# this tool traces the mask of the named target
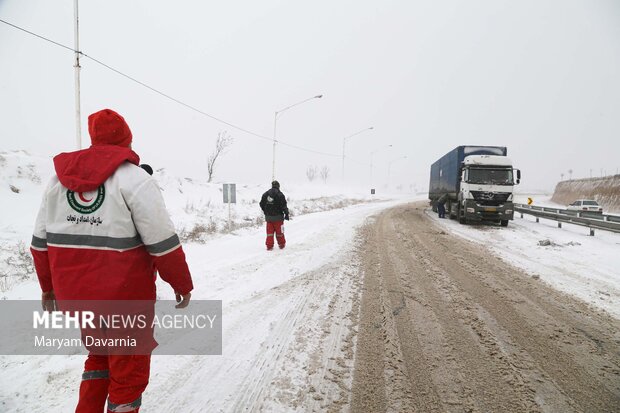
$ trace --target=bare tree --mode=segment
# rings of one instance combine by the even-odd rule
[[[208,182],[211,182],[214,174],[215,168],[215,164],[218,159],[221,155],[225,154],[227,148],[231,146],[234,140],[226,131],[220,131],[217,137],[215,147],[213,151],[209,157],[207,161],[208,175]]]
[[[325,184],[326,184],[327,180],[329,177],[330,171],[328,167],[324,165],[320,172],[321,179],[322,179]]]
[[[306,171],[306,176],[310,183],[311,182],[315,179],[315,178],[317,174],[317,167],[315,166],[308,166],[307,170]]]

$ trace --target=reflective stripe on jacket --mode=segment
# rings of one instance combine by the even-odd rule
[[[91,299],[155,299],[155,271],[179,293],[185,294],[193,289],[191,277],[179,239],[165,207],[164,201],[156,181],[137,165],[138,157],[130,149],[114,147],[92,148],[63,155],[62,160],[55,159],[57,174],[47,186],[35,225],[31,248],[39,281],[43,291],[53,290],[59,300]],[[73,191],[63,185],[63,181],[84,192]],[[105,170],[112,174],[105,177]]]

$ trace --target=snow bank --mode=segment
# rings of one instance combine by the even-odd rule
[[[154,177],[158,181],[169,210],[182,240],[188,241],[205,242],[217,233],[226,233],[243,228],[261,226],[265,220],[258,204],[263,193],[268,189],[270,185],[260,185],[236,184],[236,204],[223,204],[223,185],[219,183],[209,183],[204,180],[188,178],[180,178],[169,175],[165,169],[160,169],[154,172]],[[293,218],[310,213],[330,210],[378,200],[382,198],[371,198],[361,191],[328,186],[321,183],[309,183],[301,185],[289,185],[282,183],[281,191],[286,195],[289,209]]]
[[[18,284],[34,277],[34,268],[29,249],[33,223],[40,205],[43,189],[52,171],[51,161],[49,158],[33,156],[24,151],[0,152],[0,218],[0,270],[0,296]]]
[[[8,291],[19,286],[22,281],[35,279],[31,256],[28,251],[34,222],[45,186],[54,173],[52,158],[35,156],[24,151],[0,152],[0,223],[0,298]],[[222,183],[209,183],[204,179],[174,176],[161,167],[153,175],[159,185],[177,231],[184,242],[204,243],[219,236],[249,228],[257,228],[263,224],[263,215],[258,205],[261,196],[270,185],[252,185],[237,183],[236,205],[223,204]],[[281,181],[283,191],[287,197],[292,219],[311,213],[343,208],[354,205],[379,201],[382,197],[372,197],[361,190],[325,185],[321,182],[306,183],[302,185],[290,185]],[[399,194],[395,198],[402,198],[408,195]]]

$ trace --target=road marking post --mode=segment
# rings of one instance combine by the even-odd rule
[[[228,204],[228,227],[230,232],[232,230],[231,209],[231,204],[236,203],[236,184],[223,184],[223,202]]]

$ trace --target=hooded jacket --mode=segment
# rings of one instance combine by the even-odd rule
[[[158,185],[139,165],[139,156],[129,148],[111,145],[96,145],[84,150],[60,154],[54,158],[56,174],[47,186],[36,221],[31,247],[37,274],[42,291],[54,290],[57,300],[120,300],[135,299],[152,300],[156,298],[155,283],[156,271],[177,292],[183,295],[193,290],[191,277],[180,242],[167,212]]]

